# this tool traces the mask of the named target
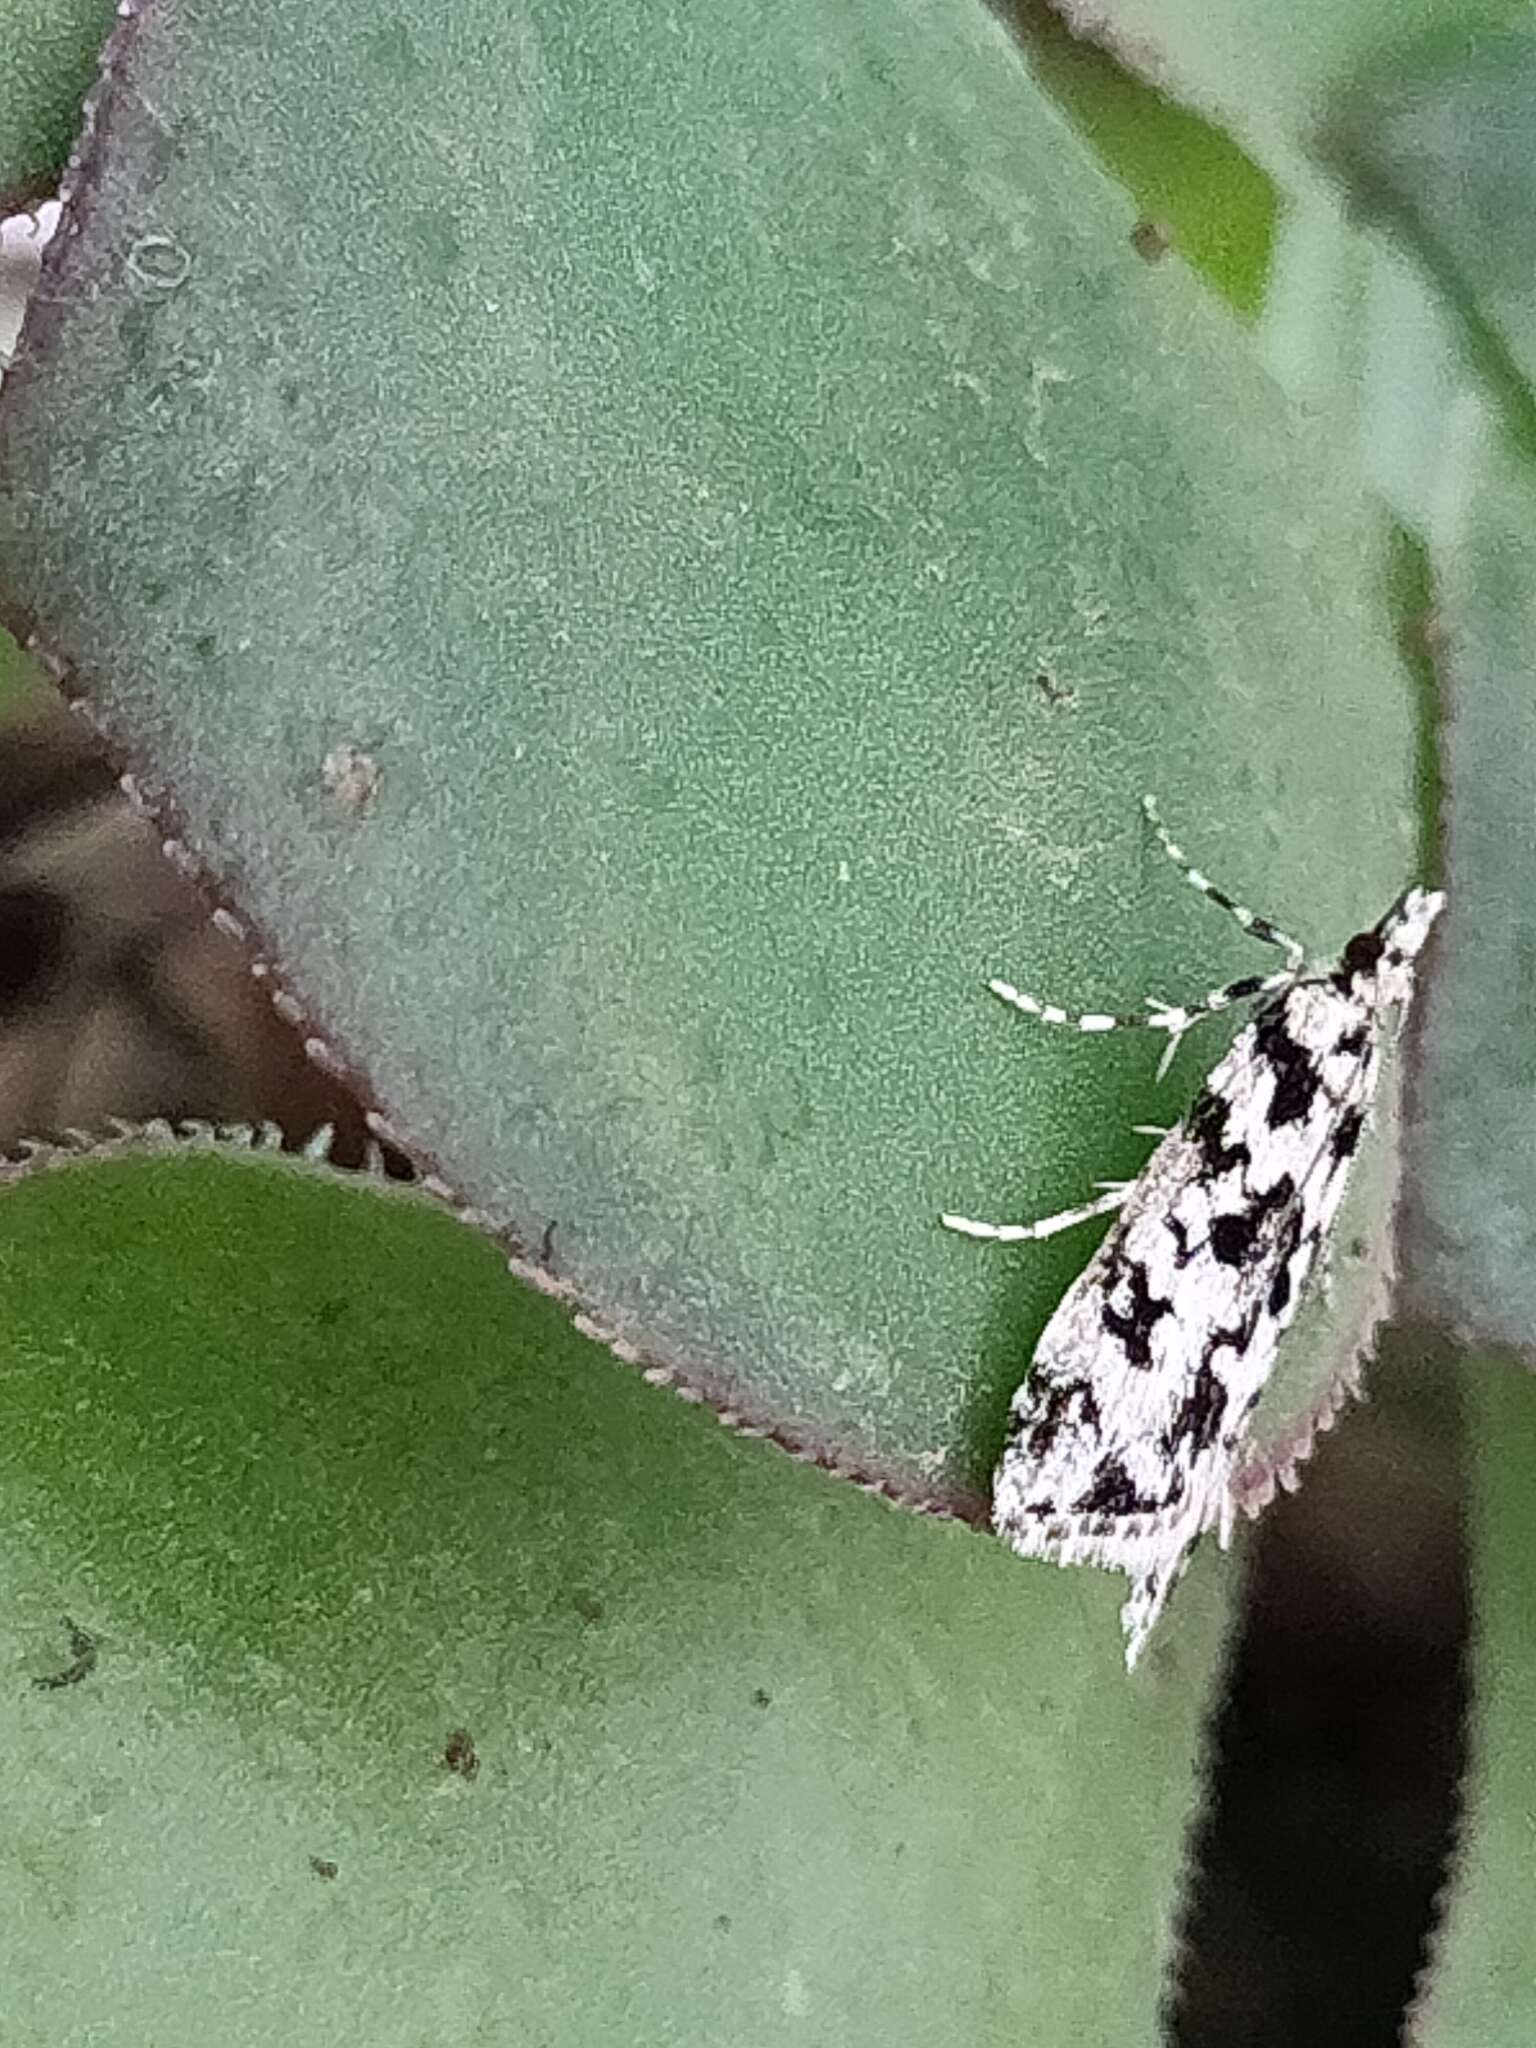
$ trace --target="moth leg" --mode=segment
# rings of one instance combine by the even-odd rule
[[[1142,799],[1144,811],[1168,857],[1180,868],[1189,884],[1230,914],[1237,923],[1254,937],[1286,952],[1289,976],[1294,979],[1300,972],[1304,961],[1304,948],[1274,923],[1228,895],[1191,863],[1164,826],[1154,797],[1147,795]]]
[[[1090,1202],[1029,1224],[999,1224],[977,1221],[950,1214],[943,1214],[940,1220],[946,1228],[971,1237],[1001,1242],[1016,1242],[1040,1240],[1099,1216],[1114,1213],[1122,1207],[1134,1182],[1103,1184],[1103,1192]]]
[[[1130,1015],[1075,1011],[1021,990],[1003,979],[994,979],[987,984],[994,995],[1022,1013],[1044,1023],[1089,1034],[1101,1034],[1127,1028],[1150,1028],[1168,1032],[1170,1044],[1158,1073],[1165,1071],[1184,1032],[1200,1018],[1221,1012],[1236,1002],[1268,996],[1290,986],[1302,973],[1305,955],[1302,945],[1273,923],[1226,893],[1193,865],[1165,828],[1152,796],[1143,796],[1143,809],[1166,854],[1178,865],[1188,883],[1227,912],[1248,934],[1285,952],[1286,967],[1272,975],[1242,977],[1185,1005],[1149,999],[1147,1015]]]

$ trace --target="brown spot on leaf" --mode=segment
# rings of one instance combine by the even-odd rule
[[[1146,216],[1138,222],[1129,237],[1133,248],[1147,263],[1159,263],[1170,251],[1174,243],[1173,229],[1166,221]]]

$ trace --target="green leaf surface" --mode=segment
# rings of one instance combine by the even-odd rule
[[[1472,45],[1442,44],[1382,73],[1337,118],[1329,141],[1361,207],[1397,233],[1435,284],[1460,325],[1468,361],[1503,414],[1504,427],[1528,462],[1536,457],[1536,407],[1531,388],[1536,371],[1536,284],[1530,259],[1530,224],[1536,204],[1536,153],[1530,147],[1536,111],[1536,12],[1526,7],[1518,30]]]
[[[1531,1674],[1536,1665],[1536,1544],[1533,1540],[1531,1475],[1536,1455],[1536,1388],[1529,1373],[1504,1359],[1473,1361],[1463,1380],[1473,1476],[1471,1539],[1474,1612],[1471,1665],[1470,1769],[1464,1788],[1458,1873],[1415,2024],[1407,2036],[1413,2048],[1523,2048],[1536,2034],[1536,1986],[1529,1965],[1531,1833],[1536,1804],[1536,1719],[1531,1712]],[[1443,1350],[1432,1362],[1443,1371],[1453,1370],[1455,1360]]]
[[[0,26],[0,215],[46,192],[59,177],[80,122],[80,106],[94,78],[100,49],[116,15],[112,0],[7,0]]]
[[[1450,715],[1445,735],[1447,912],[1436,977],[1426,997],[1420,1059],[1420,1118],[1414,1146],[1416,1196],[1404,1255],[1414,1304],[1447,1326],[1530,1352],[1536,1320],[1536,983],[1531,906],[1536,897],[1536,711],[1529,683],[1536,660],[1536,578],[1532,574],[1536,490],[1530,469],[1491,430],[1470,475],[1460,544],[1446,553],[1440,591]]]
[[[1177,1117],[1221,1035],[1207,1027],[1160,1089],[1151,1045],[1049,1035],[986,997],[989,974],[1092,1009],[1188,995],[1257,965],[1254,948],[1181,885],[1139,817],[1147,788],[1204,867],[1330,953],[1414,875],[1415,712],[1387,627],[1383,529],[1352,475],[1353,404],[1291,408],[1189,275],[1131,250],[1134,216],[989,17],[939,4],[611,9],[477,3],[363,33],[337,0],[149,11],[123,41],[117,86],[0,411],[0,553],[8,603],[88,691],[165,811],[278,956],[307,1013],[397,1128],[618,1338],[731,1409],[912,1493],[975,1506],[1030,1347],[1087,1241],[1006,1253],[945,1237],[938,1212],[1030,1216],[1074,1202],[1145,1155],[1131,1124]],[[368,778],[326,776],[342,747],[369,757]]]
[[[0,631],[0,727],[29,713],[51,691],[48,679],[34,659],[23,650],[9,634]]]
[[[1413,344],[1381,354],[1375,378],[1412,389],[1431,428],[1419,504],[1433,544],[1436,607],[1432,633],[1447,698],[1444,729],[1445,855],[1451,906],[1441,937],[1440,966],[1425,1003],[1413,1213],[1405,1260],[1416,1306],[1454,1329],[1530,1351],[1536,1315],[1536,971],[1530,912],[1536,893],[1536,708],[1529,682],[1536,665],[1536,292],[1530,269],[1531,223],[1536,214],[1536,32],[1527,30],[1473,48],[1456,62],[1392,74],[1357,99],[1335,133],[1335,148],[1357,191],[1436,296],[1446,339],[1422,350],[1414,387]]]
[[[1058,11],[1041,0],[1013,0],[1009,11],[1018,28],[1031,68],[1111,172],[1134,194],[1142,216],[1142,255],[1157,261],[1163,229],[1178,260],[1185,261],[1237,311],[1252,318],[1262,303],[1269,273],[1278,201],[1272,182],[1222,130],[1175,103],[1095,44],[1074,36]]]
[[[323,1180],[291,1161],[195,1154],[61,1166],[2,1191],[0,1741],[11,1766],[0,1865],[6,1924],[0,2031],[12,2048],[252,2048],[311,2039],[357,2048],[423,2044],[901,2044],[1152,2043],[1202,1712],[1226,1570],[1203,1558],[1181,1591],[1182,1627],[1127,1681],[1114,1622],[1118,1580],[1024,1564],[960,1527],[902,1514],[666,1398],[574,1334],[556,1305],[509,1286],[492,1248],[419,1199]]]
[[[1342,0],[1303,0],[1282,10],[1253,0],[1069,0],[1062,13],[1086,35],[1105,42],[1130,66],[1222,121],[1272,169],[1305,179],[1304,154],[1336,96],[1416,45],[1438,42],[1448,53],[1524,14],[1529,0]]]

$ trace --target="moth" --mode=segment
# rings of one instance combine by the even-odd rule
[[[1168,836],[1150,796],[1143,805],[1163,848],[1197,890],[1228,912],[1247,933],[1285,953],[1283,969],[1233,982],[1184,1007],[1152,1002],[1143,1016],[1072,1013],[993,980],[993,993],[1035,1020],[1092,1033],[1139,1026],[1168,1034],[1161,1073],[1192,1023],[1246,1001],[1255,1008],[1180,1124],[1164,1134],[1136,1180],[1105,1185],[1093,1201],[1030,1224],[991,1224],[945,1214],[950,1230],[1004,1242],[1039,1240],[1106,1213],[1118,1219],[1050,1319],[1014,1403],[993,1489],[993,1528],[1020,1555],[1122,1571],[1131,1583],[1121,1617],[1132,1668],[1200,1536],[1215,1526],[1225,1547],[1233,1518],[1231,1481],[1282,1339],[1321,1268],[1377,1088],[1383,1055],[1412,998],[1416,962],[1445,900],[1441,892],[1411,887],[1330,966],[1308,967],[1301,944],[1214,885]]]

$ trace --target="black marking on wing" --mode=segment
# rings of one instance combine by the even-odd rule
[[[1247,1144],[1240,1140],[1230,1145],[1225,1144],[1225,1132],[1230,1110],[1228,1102],[1207,1088],[1201,1090],[1184,1125],[1185,1134],[1200,1150],[1204,1167],[1210,1175],[1223,1175],[1252,1163]]]
[[[1367,1118],[1366,1109],[1358,1106],[1344,1111],[1328,1141],[1334,1162],[1342,1162],[1351,1158],[1357,1149]]]
[[[1151,1337],[1158,1321],[1173,1311],[1171,1299],[1153,1296],[1149,1286],[1146,1267],[1140,1261],[1122,1257],[1116,1260],[1114,1273],[1106,1275],[1106,1297],[1102,1313],[1102,1327],[1121,1344],[1129,1365],[1149,1370],[1154,1364],[1151,1348]],[[1130,1294],[1126,1309],[1117,1308],[1111,1298],[1123,1282]]]
[[[1295,1195],[1295,1185],[1290,1175],[1281,1175],[1272,1187],[1261,1194],[1248,1196],[1248,1206],[1242,1210],[1217,1216],[1211,1224],[1208,1240],[1213,1255],[1220,1264],[1242,1268],[1269,1258],[1270,1218],[1290,1205]]]
[[[1265,1302],[1266,1309],[1271,1316],[1279,1317],[1291,1301],[1293,1290],[1293,1265],[1302,1244],[1305,1227],[1303,1213],[1299,1204],[1285,1219],[1276,1241],[1273,1255],[1277,1262]]]
[[[1331,978],[1336,986],[1346,995],[1354,993],[1353,984],[1359,979],[1373,976],[1385,949],[1385,939],[1378,927],[1358,934],[1350,939]]]
[[[1209,1231],[1209,1245],[1215,1260],[1224,1265],[1241,1267],[1251,1262],[1259,1241],[1262,1217],[1250,1210],[1221,1215],[1214,1220]]]
[[[1239,979],[1229,984],[1221,993],[1231,1002],[1237,1002],[1259,993],[1264,988],[1264,978],[1257,975]]]
[[[1229,1348],[1240,1355],[1249,1348],[1255,1335],[1261,1310],[1259,1302],[1253,1302],[1241,1324],[1234,1326],[1224,1326],[1213,1331],[1206,1341],[1202,1354],[1202,1368],[1208,1368],[1216,1352],[1224,1347]]]
[[[1274,1089],[1267,1120],[1272,1129],[1303,1120],[1309,1113],[1321,1083],[1315,1057],[1292,1036],[1287,1024],[1282,1001],[1256,1021],[1254,1052],[1274,1074]]]
[[[1197,1369],[1189,1391],[1162,1441],[1165,1456],[1172,1461],[1186,1445],[1193,1455],[1205,1451],[1216,1441],[1224,1421],[1229,1400],[1228,1390],[1206,1359]]]
[[[1068,1425],[1086,1430],[1093,1435],[1102,1435],[1102,1415],[1096,1398],[1089,1384],[1080,1377],[1053,1382],[1038,1395],[1042,1411],[1024,1439],[1025,1447],[1033,1458],[1042,1459],[1049,1453],[1062,1429]]]
[[[1114,1517],[1157,1513],[1179,1496],[1171,1492],[1166,1501],[1139,1493],[1123,1461],[1111,1454],[1100,1461],[1091,1484],[1071,1506],[1069,1512],[1076,1516],[1100,1514]],[[1178,1493],[1183,1491],[1182,1475],[1175,1475],[1178,1480]]]

